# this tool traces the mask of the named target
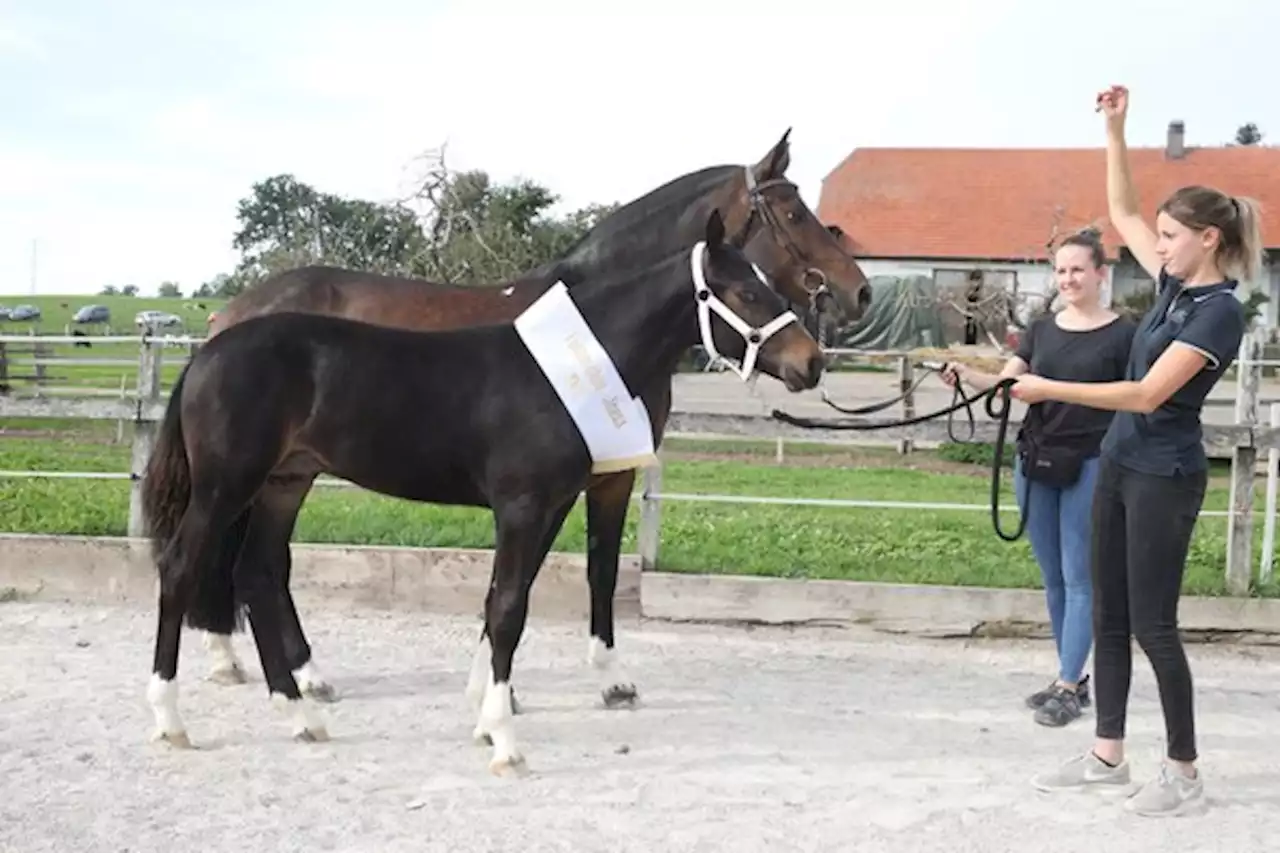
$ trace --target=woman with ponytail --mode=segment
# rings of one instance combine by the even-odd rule
[[[1255,280],[1260,270],[1262,244],[1256,203],[1203,186],[1181,187],[1158,206],[1154,232],[1141,216],[1129,172],[1124,132],[1129,92],[1116,85],[1098,95],[1097,106],[1107,117],[1107,184],[1110,220],[1136,259],[1158,283],[1157,302],[1137,326],[1123,381],[1086,383],[1053,380],[1027,373],[1018,378],[1012,394],[1029,404],[1052,400],[1117,412],[1101,445],[1102,457],[1092,509],[1091,573],[1093,577],[1095,742],[1091,750],[1032,780],[1039,790],[1128,788],[1131,777],[1123,746],[1132,667],[1130,638],[1135,638],[1154,670],[1164,717],[1167,759],[1157,775],[1126,802],[1129,810],[1146,815],[1172,815],[1203,804],[1194,719],[1192,678],[1178,630],[1177,609],[1190,541],[1207,486],[1208,465],[1202,442],[1201,408],[1209,391],[1234,361],[1246,328],[1243,306],[1234,294],[1240,279]]]

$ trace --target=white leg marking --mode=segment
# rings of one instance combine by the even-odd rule
[[[602,700],[605,706],[610,708],[634,705],[637,697],[637,692],[633,682],[626,675],[617,661],[616,649],[609,649],[600,637],[590,636],[588,642],[588,663],[598,674]]]
[[[294,739],[307,742],[321,742],[329,739],[326,727],[318,709],[306,697],[292,701],[280,693],[272,692],[270,696],[271,703],[289,718]]]
[[[162,740],[177,748],[190,748],[191,744],[180,716],[177,705],[178,691],[176,681],[164,681],[158,673],[153,673],[147,688],[147,699],[152,709],[156,724],[153,740]]]
[[[495,683],[491,680],[486,689],[477,727],[477,731],[483,730],[492,740],[494,747],[489,769],[498,776],[511,771],[521,775],[525,770],[525,760],[519,751],[516,743],[509,682]]]
[[[211,668],[208,676],[209,680],[224,684],[237,684],[246,682],[243,666],[235,655],[230,636],[204,632],[203,637],[203,645],[212,660]]]
[[[478,712],[484,700],[487,687],[491,679],[491,670],[492,650],[487,633],[477,645],[470,672],[466,689],[466,696],[473,709]],[[476,737],[480,737],[483,733],[478,732]]]
[[[318,700],[332,702],[336,697],[336,692],[332,686],[322,675],[313,658],[293,672],[294,678],[301,692]]]

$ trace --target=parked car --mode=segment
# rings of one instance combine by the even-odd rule
[[[110,312],[108,307],[104,305],[86,305],[77,310],[73,318],[74,323],[81,324],[106,323],[110,321]]]
[[[138,313],[135,317],[135,324],[140,327],[152,329],[171,327],[183,325],[181,318],[174,314],[157,310],[145,310]]]
[[[16,322],[37,320],[41,318],[41,312],[39,308],[35,306],[27,304],[17,306],[10,310],[8,319]]]

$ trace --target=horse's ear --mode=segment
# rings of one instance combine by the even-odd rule
[[[783,176],[790,164],[789,135],[792,130],[789,126],[779,140],[761,160],[753,166],[753,172],[757,181],[761,182]]]
[[[713,208],[709,216],[706,224],[705,241],[709,248],[714,248],[719,246],[723,242],[725,235],[725,227],[723,219],[718,208]]]

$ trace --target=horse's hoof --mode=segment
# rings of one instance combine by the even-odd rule
[[[247,682],[247,678],[242,668],[238,664],[231,667],[220,668],[210,671],[208,676],[208,680],[214,683],[227,686],[243,684]]]
[[[321,727],[302,729],[294,734],[294,740],[303,743],[317,743],[326,742],[330,739],[326,729]]]
[[[318,684],[309,684],[306,688],[301,691],[304,695],[310,697],[318,702],[329,704],[337,701],[338,695],[335,688],[329,683],[322,682]]]
[[[634,709],[638,703],[638,692],[634,684],[615,684],[603,690],[601,695],[604,708],[612,710],[617,709]]]
[[[495,758],[491,760],[489,766],[490,772],[499,777],[526,777],[529,773],[528,765],[524,757],[519,754],[502,758]]]
[[[162,743],[174,749],[193,749],[193,746],[186,731],[171,732],[157,731],[152,737],[152,741]]]

